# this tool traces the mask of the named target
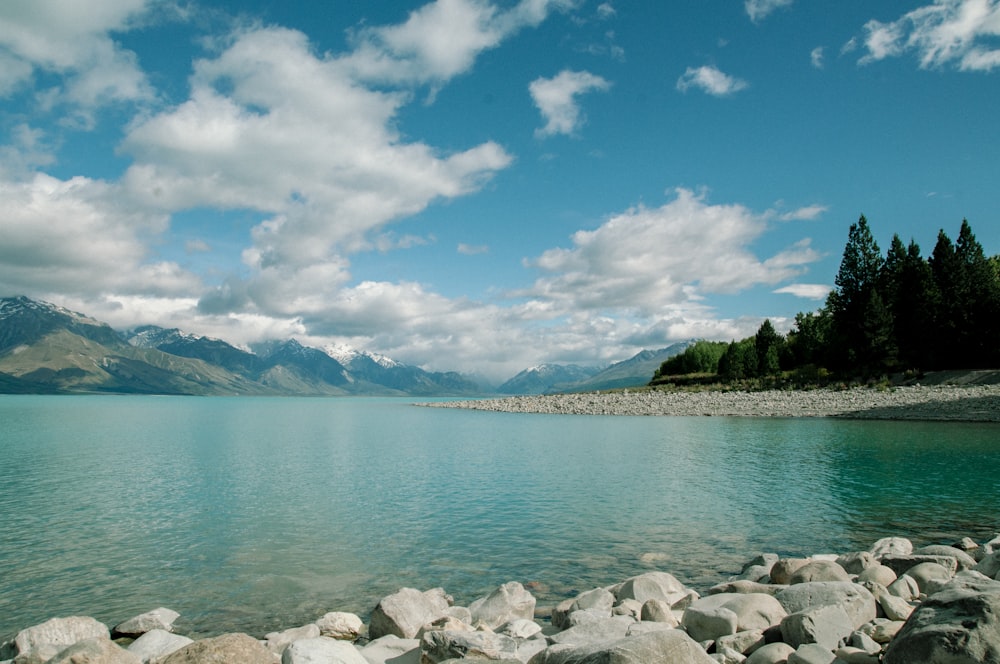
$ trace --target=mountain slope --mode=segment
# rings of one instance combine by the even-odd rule
[[[644,350],[627,360],[613,364],[595,375],[586,379],[564,387],[563,391],[578,392],[628,388],[644,386],[648,384],[654,373],[665,360],[682,352],[694,342],[686,340],[658,350]]]
[[[496,391],[502,394],[536,395],[559,390],[563,387],[585,381],[599,373],[600,369],[596,367],[583,367],[576,365],[542,364],[522,371],[498,387]]]

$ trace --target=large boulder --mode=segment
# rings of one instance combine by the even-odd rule
[[[116,644],[108,638],[102,637],[94,637],[77,642],[63,650],[54,657],[48,660],[46,664],[141,664],[139,657]]]
[[[145,633],[126,647],[128,651],[134,654],[145,664],[153,660],[164,657],[193,642],[190,638],[172,633],[161,629],[154,629]]]
[[[879,559],[888,556],[903,556],[910,555],[914,549],[911,541],[905,538],[899,537],[886,537],[875,542],[869,551],[874,556]]]
[[[884,664],[935,664],[942,661],[951,664],[1000,664],[1000,583],[967,573],[960,573],[952,584],[930,597],[918,607],[890,643],[884,657]]]
[[[460,631],[435,630],[424,633],[421,640],[422,664],[436,664],[452,659],[476,658],[489,660],[518,659],[518,641],[508,636],[486,631]]]
[[[773,596],[766,594],[743,594],[735,593],[710,595],[699,599],[693,603],[685,610],[681,622],[690,635],[697,641],[711,640],[724,635],[755,629],[763,630],[780,623],[787,613],[781,603]]]
[[[799,569],[810,563],[810,560],[805,558],[781,558],[771,567],[770,574],[771,583],[782,585],[789,584],[791,576]]]
[[[819,644],[831,652],[850,636],[855,628],[851,620],[841,606],[823,605],[790,614],[781,621],[782,641],[796,648],[803,644]]]
[[[265,635],[264,639],[266,647],[273,653],[280,656],[289,645],[295,641],[302,639],[316,638],[321,635],[320,628],[316,623],[306,625],[287,629],[280,632],[272,632]]]
[[[935,562],[926,562],[915,565],[904,573],[915,580],[921,593],[927,595],[933,594],[940,590],[951,581],[953,574],[950,570]]]
[[[551,635],[547,638],[554,644],[564,644],[581,645],[601,641],[615,640],[626,636],[631,626],[635,624],[634,620],[624,617],[610,617],[583,623]]]
[[[610,641],[605,641],[582,645],[555,645],[537,654],[529,660],[529,664],[653,664],[659,662],[674,664],[717,664],[690,636],[681,630],[668,629],[655,631]]]
[[[385,664],[389,662],[393,664],[419,664],[421,656],[420,649],[420,639],[402,639],[394,635],[386,635],[367,644],[359,650],[369,664]]]
[[[515,581],[503,584],[486,597],[475,601],[468,606],[474,623],[481,623],[493,629],[497,628],[513,620],[520,619],[533,619],[536,601],[533,595],[523,587],[521,583]]]
[[[351,644],[345,641],[323,636],[313,638],[297,640],[287,647],[284,651],[281,658],[281,664],[368,664],[368,660]]]
[[[809,582],[789,586],[778,592],[775,596],[788,613],[795,613],[818,606],[833,605],[842,607],[851,619],[856,629],[875,618],[877,614],[876,598],[865,588],[852,582]]]
[[[850,581],[850,577],[847,572],[842,566],[835,562],[826,560],[812,560],[805,565],[800,567],[791,574],[788,580],[788,584],[796,584],[808,582],[825,581]]]
[[[672,606],[688,598],[693,593],[672,575],[666,572],[655,571],[629,578],[618,587],[615,594],[618,600],[633,599],[641,604],[650,599],[658,599]]]
[[[795,652],[794,648],[787,644],[782,642],[776,642],[767,644],[751,653],[744,664],[783,664],[787,661],[789,656]]]
[[[274,656],[261,642],[246,634],[240,633],[229,633],[215,637],[196,641],[174,652],[161,660],[159,664],[232,664],[238,662],[242,664],[274,664],[275,660]]]
[[[967,552],[955,547],[946,545],[929,545],[913,550],[913,555],[945,556],[955,558],[959,570],[972,569],[977,565],[976,559]]]
[[[390,633],[402,638],[407,639],[415,637],[424,625],[444,616],[449,606],[447,598],[439,588],[424,592],[410,588],[403,588],[394,593],[383,598],[372,612],[369,627],[369,635],[373,640]]]
[[[135,638],[153,630],[163,630],[169,632],[173,631],[173,624],[181,614],[168,608],[161,607],[132,618],[116,625],[111,631],[115,638],[122,636]]]
[[[360,636],[364,629],[363,620],[355,614],[346,612],[329,612],[315,622],[321,635],[339,640],[354,641]]]
[[[9,656],[12,660],[15,656],[29,654],[37,650],[44,652],[47,660],[62,650],[82,640],[93,638],[101,638],[110,639],[110,632],[107,626],[93,618],[82,616],[74,616],[65,618],[55,618],[20,631],[4,653],[0,653],[0,656]]]

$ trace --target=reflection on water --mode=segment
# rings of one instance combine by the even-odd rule
[[[255,634],[308,622],[333,609],[367,614],[380,597],[402,586],[443,587],[464,604],[511,579],[530,583],[541,605],[651,569],[666,569],[697,588],[714,583],[759,550],[791,555],[864,549],[881,536],[899,534],[924,542],[991,536],[997,527],[1000,468],[997,425],[872,422],[810,419],[655,418],[519,415],[413,407],[401,399],[304,399],[0,396],[0,445],[6,462],[0,466],[0,638],[55,615],[90,614],[111,624],[163,604],[183,613],[177,629],[195,634],[239,629]]]

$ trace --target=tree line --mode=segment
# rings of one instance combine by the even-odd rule
[[[923,258],[920,247],[912,238],[907,246],[896,233],[884,257],[863,215],[850,229],[834,287],[820,310],[796,314],[792,329],[784,336],[766,319],[754,336],[731,342],[698,341],[679,355],[664,361],[653,377],[652,385],[667,382],[678,376],[694,374],[728,381],[785,376],[804,383],[831,378],[841,379],[870,378],[902,372],[920,373],[927,370],[1000,368],[1000,256],[986,257],[967,220],[962,222],[956,242],[941,229],[930,257]]]

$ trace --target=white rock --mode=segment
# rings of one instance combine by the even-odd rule
[[[353,641],[359,637],[364,628],[363,620],[353,613],[343,612],[329,612],[315,622],[320,631],[320,635],[340,640]]]
[[[145,664],[155,659],[161,658],[191,643],[192,639],[160,629],[153,629],[143,634],[128,646],[127,650],[135,655]]]
[[[356,647],[349,643],[332,638],[320,636],[296,641],[286,648],[281,659],[281,664],[368,664],[368,660],[364,658]]]

